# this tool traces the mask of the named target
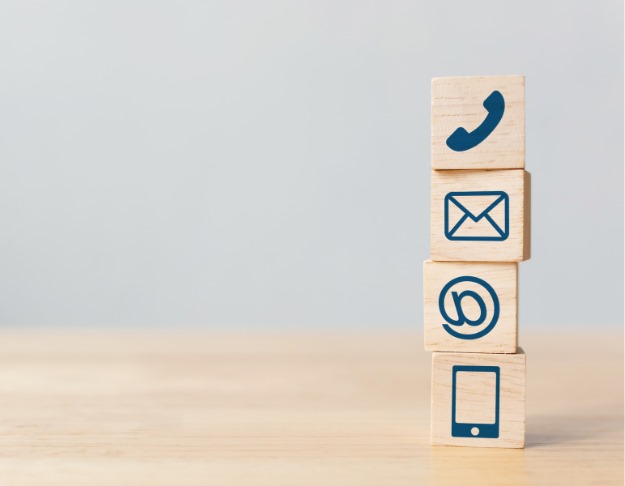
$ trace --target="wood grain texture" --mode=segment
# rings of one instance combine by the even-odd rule
[[[423,350],[422,332],[296,332],[182,333],[148,332],[2,332],[0,339],[0,485],[268,485],[272,486],[315,485],[526,485],[623,484],[623,335],[594,323],[584,332],[548,325],[522,329],[521,342],[528,352],[526,449],[518,450],[430,446],[430,388],[431,354]]]
[[[530,195],[531,189],[530,174],[524,170],[463,171],[432,171],[431,198],[431,259],[437,261],[513,262],[523,261],[530,258]],[[464,192],[482,192],[486,191],[504,191],[509,197],[509,234],[504,241],[474,241],[452,240],[447,237],[445,231],[445,198],[449,193]],[[489,236],[496,233],[489,228],[487,220],[483,218],[476,222],[467,219],[461,226],[466,229],[454,233],[472,236],[485,234]],[[471,196],[474,200],[473,213],[476,217],[480,210],[487,207],[493,196],[480,198]],[[463,212],[453,204],[447,203],[450,209],[448,226],[452,226],[463,216]],[[490,212],[499,221],[505,220],[502,214],[504,205],[500,204],[497,209],[500,213]]]
[[[432,364],[431,439],[433,445],[449,445],[479,447],[521,448],[525,445],[526,355],[520,347],[517,354],[449,353],[433,353]],[[452,436],[452,368],[459,365],[478,368],[482,367],[497,368],[499,372],[499,406],[495,407],[494,401],[496,390],[493,373],[484,373],[468,372],[458,373],[456,408],[457,421],[465,424],[474,422],[481,425],[474,427],[479,437],[465,437]],[[495,408],[499,409],[497,438],[480,437],[478,430],[486,428],[480,424],[495,424]],[[464,387],[460,377],[474,374]]]
[[[424,262],[423,284],[424,288],[424,339],[425,349],[429,351],[496,353],[515,353],[517,349],[517,326],[518,278],[517,263],[436,262],[429,260]],[[452,280],[466,276],[478,278],[490,285],[497,299],[498,316],[494,326],[486,335],[476,339],[461,339],[447,332],[444,326],[448,321],[441,313],[439,303],[440,294]],[[486,318],[482,324],[474,326],[465,323],[461,326],[448,325],[452,331],[462,334],[475,334],[488,328],[495,316],[494,311],[495,301],[483,286],[474,282],[464,281],[455,284],[447,289],[444,295],[445,311],[452,320],[458,319],[458,313],[451,295],[453,291],[460,295],[466,291],[476,292],[484,301]],[[460,300],[461,309],[468,319],[476,321],[482,312],[473,298],[467,297]]]
[[[433,78],[432,83],[432,108],[431,113],[432,139],[431,152],[433,169],[523,169],[525,165],[525,80],[523,76],[483,76],[481,77],[467,77]],[[446,140],[457,128],[462,127],[469,132],[480,126],[488,114],[483,105],[486,98],[496,89],[504,96],[505,108],[502,119],[494,130],[483,142],[467,151],[457,152],[447,147]]]

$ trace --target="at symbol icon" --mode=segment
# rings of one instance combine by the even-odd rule
[[[468,340],[481,338],[490,332],[495,326],[498,320],[500,310],[498,297],[492,286],[485,281],[479,278],[471,276],[463,276],[453,279],[445,285],[441,291],[439,298],[439,310],[445,322],[442,327],[451,335],[457,338]],[[467,316],[463,310],[463,302],[472,301],[479,307],[479,317],[471,319]],[[456,312],[456,319],[449,315],[445,308],[445,299],[450,290],[453,304]],[[491,296],[492,301],[493,315],[486,327],[481,327],[486,321],[488,317],[488,310],[483,295]],[[473,333],[460,333],[452,327],[461,327],[466,324],[470,328],[479,328]],[[471,283],[476,284],[482,287],[483,291],[479,293],[473,290],[466,289],[467,285],[459,285],[459,284]],[[459,292],[453,290],[453,286],[458,286]]]

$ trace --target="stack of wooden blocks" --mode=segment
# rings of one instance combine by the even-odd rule
[[[526,359],[523,350],[518,347],[518,263],[530,257],[530,175],[525,170],[525,93],[523,76],[481,77],[436,78],[432,80],[432,170],[431,205],[431,259],[424,262],[424,325],[426,350],[434,352],[432,363],[431,438],[433,444],[487,447],[523,448],[525,433],[525,389]]]

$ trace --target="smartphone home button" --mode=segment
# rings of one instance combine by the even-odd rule
[[[473,436],[478,436],[480,431],[478,427],[472,427],[470,431]]]

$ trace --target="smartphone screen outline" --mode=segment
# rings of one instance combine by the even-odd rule
[[[452,424],[451,431],[452,437],[485,438],[499,438],[499,420],[500,398],[500,368],[497,366],[480,366],[454,365],[452,368]],[[456,391],[457,381],[457,372],[488,373],[495,373],[495,423],[465,423],[456,421],[456,401],[457,395]]]

